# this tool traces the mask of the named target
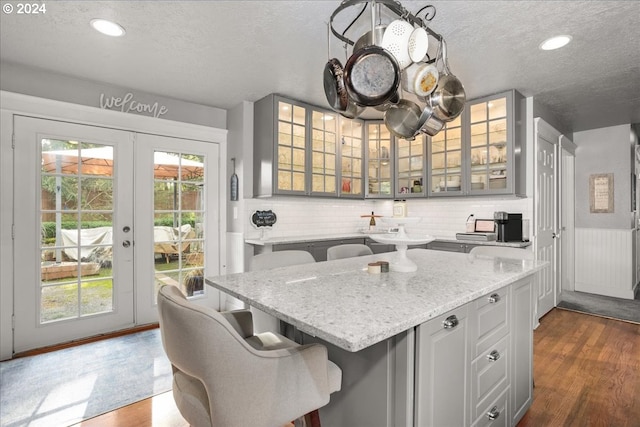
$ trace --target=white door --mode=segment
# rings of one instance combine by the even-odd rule
[[[559,297],[563,290],[571,291],[575,291],[575,153],[576,145],[570,140],[563,135],[560,139],[561,158],[559,160],[559,193],[558,197],[559,201],[559,232],[560,236],[559,273],[558,271],[559,280],[557,285]]]
[[[537,318],[542,316],[556,306],[557,260],[556,236],[557,217],[556,178],[556,156],[557,142],[560,134],[543,120],[536,118],[535,123],[535,201],[534,226],[535,234],[535,249],[536,259],[548,261],[549,265],[538,275],[537,299],[538,297]]]
[[[136,235],[136,319],[139,324],[157,322],[156,294],[159,287],[164,284],[176,285],[192,300],[215,308],[219,308],[219,291],[204,285],[204,277],[221,274],[220,256],[221,240],[221,211],[219,191],[219,144],[140,133],[136,135],[135,151],[136,189],[135,215]]]
[[[220,274],[221,225],[219,144],[116,130],[57,121],[16,116],[15,181],[15,205],[14,351],[19,352],[157,321],[156,290],[162,284],[176,285],[197,302],[218,308],[218,291],[204,285],[204,276]]]
[[[133,285],[133,180],[133,133],[56,121],[15,116],[15,128],[14,279],[14,351],[18,352],[124,328],[134,325]]]

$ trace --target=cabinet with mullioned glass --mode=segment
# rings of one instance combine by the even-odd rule
[[[496,194],[507,194],[524,195],[526,182],[525,165],[523,145],[525,138],[524,98],[518,91],[513,90],[508,92],[494,95],[471,101],[466,106],[466,126],[468,130],[467,154],[468,176],[466,183],[468,194],[473,195]]]
[[[394,198],[394,162],[392,158],[393,148],[393,144],[392,137],[390,132],[382,121],[367,121],[365,133],[365,169],[366,173],[365,190],[365,198]]]
[[[462,183],[464,178],[463,161],[463,146],[462,115],[457,118],[446,123],[444,128],[434,136],[430,138],[428,146],[429,160],[429,196],[458,196],[463,194],[463,188]]]
[[[426,196],[426,136],[420,133],[416,138],[411,140],[395,137],[396,166],[395,181],[395,198],[400,199],[422,197]]]
[[[467,102],[461,116],[446,124],[444,129],[428,141],[428,173],[430,184],[428,195],[432,197],[470,195],[525,195],[526,175],[523,144],[525,139],[524,130],[525,98],[515,90],[506,92]]]
[[[340,197],[351,198],[362,198],[364,190],[363,160],[364,150],[363,142],[364,130],[364,121],[355,119],[348,119],[340,117],[340,128],[338,150],[339,154],[340,174],[340,184],[339,193]]]
[[[300,102],[291,100],[272,94],[256,102],[254,106],[254,196],[295,195],[338,196],[338,187],[337,161],[338,157],[338,114]]]

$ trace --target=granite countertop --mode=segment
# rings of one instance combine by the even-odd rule
[[[542,261],[503,259],[469,254],[417,249],[407,251],[407,256],[418,265],[418,271],[411,273],[394,272],[379,274],[369,274],[366,267],[369,262],[394,259],[395,252],[251,272],[233,274],[206,278],[206,283],[295,326],[303,332],[321,338],[346,350],[354,352],[394,336],[446,312],[510,284],[543,268],[547,263]]]
[[[267,246],[277,244],[282,244],[334,240],[356,238],[366,238],[373,234],[381,234],[386,233],[383,231],[373,233],[369,232],[341,233],[317,235],[287,236],[272,237],[262,240],[258,237],[254,238],[246,238],[244,243],[260,246]],[[487,241],[465,240],[456,239],[455,236],[439,236],[435,235],[436,241],[470,244],[498,246],[517,247],[522,248],[530,246],[532,242],[507,242]]]

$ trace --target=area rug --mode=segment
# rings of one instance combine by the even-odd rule
[[[1,427],[36,426],[68,426],[152,396],[171,390],[172,375],[171,367],[162,347],[159,328],[82,345],[39,355],[0,362],[0,423]]]
[[[580,292],[563,291],[558,307],[559,308],[620,320],[640,324],[640,299],[631,300],[598,295]]]

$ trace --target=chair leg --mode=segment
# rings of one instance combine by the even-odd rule
[[[319,412],[319,410],[315,410],[310,412],[304,416],[306,427],[321,427]]]

